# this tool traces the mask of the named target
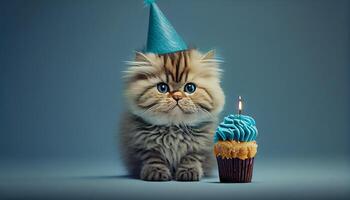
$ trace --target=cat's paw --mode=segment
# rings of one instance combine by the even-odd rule
[[[172,179],[170,171],[167,166],[163,165],[144,165],[141,170],[140,177],[142,180],[149,181],[169,181]]]
[[[201,178],[203,174],[203,172],[201,168],[197,167],[179,167],[176,172],[176,180],[179,181],[199,181]]]

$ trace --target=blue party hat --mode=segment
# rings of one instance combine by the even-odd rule
[[[155,0],[145,0],[145,4],[150,6],[149,26],[148,33],[146,52],[161,54],[170,53],[174,52],[188,49],[186,44],[183,40],[178,34],[154,1]]]

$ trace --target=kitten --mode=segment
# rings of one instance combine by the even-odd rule
[[[136,53],[135,61],[129,63],[129,67],[126,73],[126,95],[130,110],[123,116],[120,133],[120,144],[122,155],[129,173],[134,177],[149,181],[168,181],[174,179],[180,181],[198,181],[204,175],[209,175],[212,168],[213,158],[213,135],[217,124],[217,116],[223,110],[225,96],[220,86],[220,70],[213,50],[204,55],[193,49],[168,54]]]

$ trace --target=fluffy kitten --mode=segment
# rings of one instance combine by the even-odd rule
[[[213,134],[216,127],[217,117],[224,105],[224,94],[220,86],[220,70],[217,61],[214,57],[214,50],[203,55],[195,49],[166,54],[136,53],[135,61],[129,63],[129,67],[126,73],[126,95],[130,110],[123,117],[120,133],[121,135],[120,146],[126,166],[132,176],[149,181],[166,181],[174,179],[180,181],[198,181],[204,175],[209,175],[213,162]]]

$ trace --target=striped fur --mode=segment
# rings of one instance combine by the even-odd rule
[[[126,96],[128,101],[129,109],[123,117],[120,133],[120,146],[126,166],[132,176],[151,181],[165,181],[174,179],[180,181],[197,181],[204,175],[208,175],[211,171],[213,156],[212,151],[213,145],[212,140],[214,130],[216,126],[217,116],[221,111],[224,104],[224,95],[220,85],[220,71],[218,65],[218,61],[214,59],[214,52],[203,55],[196,50],[190,50],[167,54],[158,55],[137,53],[135,61],[127,63],[130,65],[126,74]],[[166,93],[159,93],[156,86],[160,81],[169,84],[170,91]],[[184,90],[184,85],[190,82],[196,84],[197,90],[191,94],[187,94]],[[181,99],[176,101],[173,95],[181,95]]]

